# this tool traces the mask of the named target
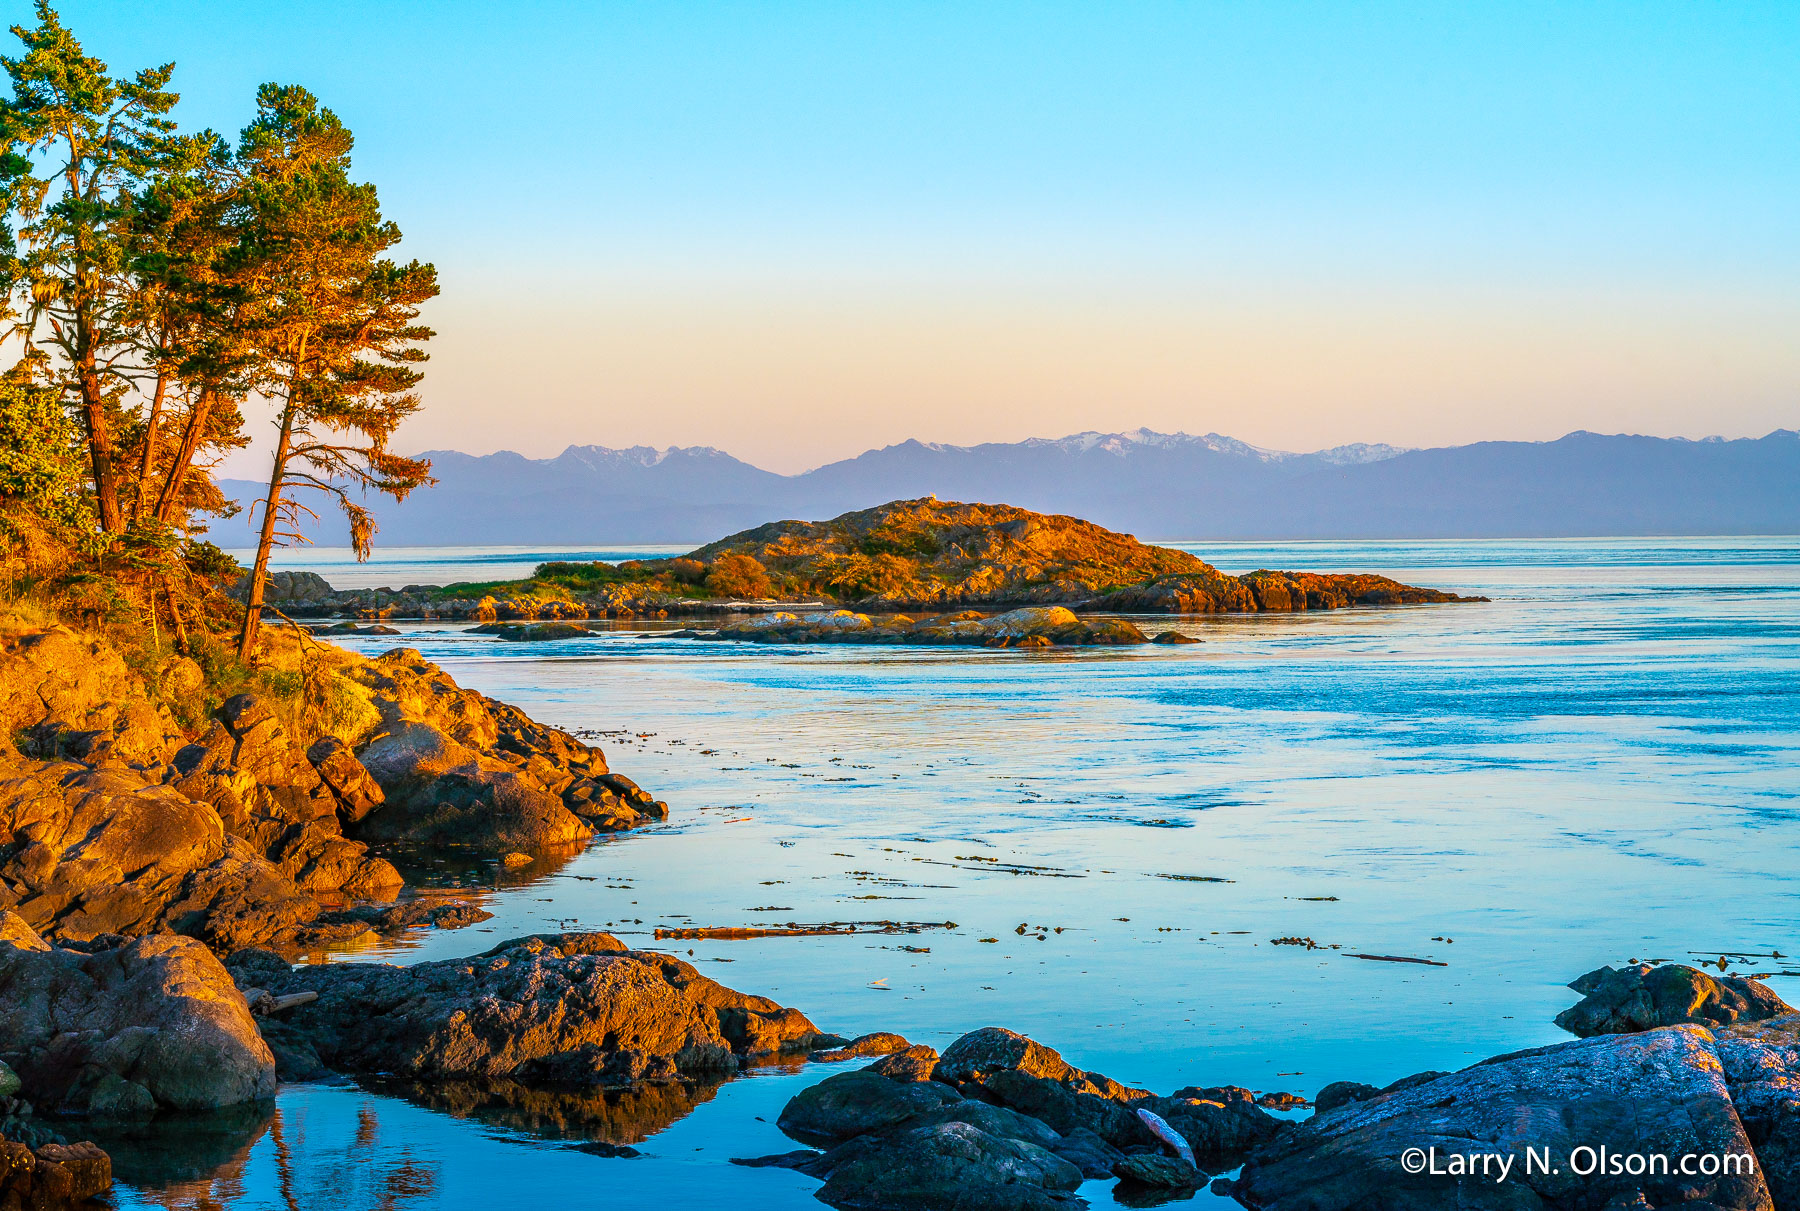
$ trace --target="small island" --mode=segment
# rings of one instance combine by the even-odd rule
[[[889,503],[824,521],[777,521],[731,535],[679,557],[611,563],[546,562],[521,581],[336,591],[313,573],[276,573],[269,596],[292,616],[474,620],[485,624],[754,614],[706,636],[780,642],[849,642],[1053,646],[1147,642],[1138,626],[1119,618],[1083,619],[1080,615],[1271,613],[1486,600],[1403,584],[1384,576],[1264,570],[1230,576],[1191,553],[1145,543],[1087,521],[1005,505],[952,502],[929,497]],[[501,627],[494,632],[510,639],[566,638],[581,632],[571,627]]]

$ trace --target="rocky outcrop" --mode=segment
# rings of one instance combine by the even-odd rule
[[[62,1114],[146,1115],[165,1110],[211,1110],[273,1096],[275,1063],[232,979],[205,944],[166,933],[84,950],[51,947],[14,914],[0,914],[0,1057],[19,1074],[23,1095],[40,1108]]]
[[[430,847],[455,846],[496,854],[579,844],[599,831],[617,831],[667,816],[667,807],[626,779],[611,773],[600,750],[532,720],[516,709],[460,686],[414,649],[397,649],[353,667],[347,675],[368,692],[381,720],[356,756],[382,792],[383,801],[360,817],[353,831],[362,839]]]
[[[1170,1154],[1175,1131],[1217,1171],[1237,1163],[1251,1146],[1271,1139],[1287,1125],[1257,1108],[1247,1089],[1187,1089],[1165,1098],[1074,1067],[1051,1049],[1015,1032],[986,1027],[963,1036],[945,1050],[929,1080],[918,1080],[910,1063],[889,1075],[884,1068],[920,1049],[894,1050],[873,1066],[829,1077],[790,1099],[776,1125],[793,1139],[826,1150],[744,1162],[793,1168],[825,1180],[817,1196],[834,1206],[902,1211],[949,1206],[979,1208],[1044,1208],[1082,1205],[1071,1195],[1083,1178],[1121,1177],[1128,1187],[1194,1189],[1205,1175],[1188,1157]],[[869,1049],[892,1047],[898,1036],[867,1036]]]
[[[459,846],[494,855],[559,847],[666,816],[666,806],[608,768],[601,751],[457,684],[415,652],[404,648],[372,660],[308,640],[292,651],[315,696],[331,705],[325,734],[306,734],[278,704],[247,693],[231,697],[188,733],[108,644],[60,627],[24,628],[0,618],[0,713],[8,727],[0,736],[0,902],[46,936],[66,942],[167,930],[205,939],[223,953],[248,945],[313,946],[383,926],[387,918],[329,917],[325,903],[392,901],[404,885],[398,871],[368,845]],[[192,706],[205,698],[178,661],[160,676]],[[271,637],[295,645],[290,631]]]
[[[1108,591],[1091,599],[1090,608],[1126,613],[1210,614],[1219,613],[1283,613],[1370,606],[1477,601],[1487,600],[1409,586],[1382,576],[1362,574],[1323,574],[1261,570],[1233,577],[1203,565],[1202,571],[1179,573]]]
[[[606,933],[522,937],[474,957],[401,966],[347,963],[293,968],[271,951],[247,951],[231,956],[228,966],[241,987],[262,988],[276,997],[317,994],[283,1016],[281,1046],[316,1056],[318,1065],[337,1071],[423,1078],[510,1078],[533,1084],[618,1085],[734,1072],[745,1063],[843,1042],[822,1034],[798,1011],[723,987],[672,956],[631,950]]]
[[[992,1027],[967,1033],[945,1050],[933,1078],[1040,1120],[1064,1135],[1084,1129],[1119,1150],[1157,1146],[1158,1139],[1135,1112],[1139,1109],[1152,1111],[1183,1136],[1203,1162],[1214,1162],[1219,1168],[1282,1131],[1287,1124],[1257,1107],[1250,1091],[1236,1088],[1184,1089],[1167,1098],[1119,1083],[1103,1075],[1075,1068],[1053,1050],[1014,1032]]]
[[[975,610],[920,619],[899,615],[878,619],[844,610],[801,614],[781,612],[762,615],[697,637],[770,643],[831,643],[982,646],[995,648],[1142,644],[1150,641],[1134,624],[1122,619],[1082,619],[1062,606],[1020,608],[990,617]]]
[[[0,1136],[0,1211],[62,1211],[91,1206],[111,1189],[113,1180],[110,1160],[106,1153],[90,1142],[71,1144],[43,1144],[35,1148]]]
[[[1469,1068],[1317,1115],[1255,1152],[1228,1191],[1243,1204],[1266,1211],[1326,1211],[1535,1208],[1544,1211],[1585,1211],[1589,1208],[1694,1205],[1760,1211],[1774,1207],[1734,1102],[1719,1046],[1704,1027],[1678,1026],[1635,1035],[1610,1035],[1502,1056]],[[1665,1157],[1663,1172],[1612,1172],[1600,1162],[1602,1148],[1609,1157]],[[1710,1173],[1680,1173],[1682,1157],[1714,1157]],[[1736,1158],[1725,1174],[1722,1157]]]
[[[1585,974],[1568,986],[1585,996],[1582,1001],[1557,1016],[1555,1024],[1578,1036],[1638,1032],[1664,1026],[1691,1023],[1711,1026],[1765,1020],[1796,1012],[1758,980],[1736,977],[1715,977],[1689,966],[1640,964],[1618,969],[1607,966]]]

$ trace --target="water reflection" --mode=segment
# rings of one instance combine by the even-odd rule
[[[370,1082],[370,1088],[448,1115],[545,1139],[626,1145],[641,1143],[691,1113],[696,1107],[712,1100],[723,1082],[678,1082],[609,1089],[557,1090],[530,1087],[514,1081],[446,1081],[387,1080]]]

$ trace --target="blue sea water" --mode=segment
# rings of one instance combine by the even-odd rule
[[[600,730],[611,763],[671,802],[667,825],[607,839],[569,860],[473,876],[470,890],[497,917],[474,930],[424,933],[349,957],[403,962],[465,954],[526,932],[587,926],[650,946],[655,926],[892,919],[957,924],[919,934],[664,943],[725,984],[778,998],[840,1034],[887,1028],[938,1046],[981,1024],[1014,1027],[1115,1078],[1165,1091],[1196,1082],[1310,1093],[1339,1078],[1378,1082],[1563,1038],[1550,1019],[1577,998],[1563,985],[1587,969],[1632,958],[1727,959],[1732,972],[1798,970],[1796,931],[1800,841],[1800,539],[1638,539],[1526,542],[1195,544],[1191,548],[1231,572],[1260,567],[1366,571],[1494,599],[1488,603],[1281,616],[1157,619],[1206,641],[1194,646],[1039,652],[729,645],[670,638],[676,624],[620,624],[597,637],[511,646],[456,626],[402,624],[403,637],[353,643],[416,646],[462,681],[563,727]],[[771,1125],[785,1099],[825,1069],[766,1070],[720,1087],[639,1144],[645,1157],[612,1160],[569,1149],[571,1138],[635,1138],[683,1108],[601,1118],[429,1105],[357,1085],[285,1087],[272,1112],[151,1161],[124,1150],[122,1205],[483,1207],[604,1194],[669,1207],[812,1207],[813,1182],[782,1171],[737,1169],[727,1159],[792,1148]],[[447,567],[505,567],[562,553],[483,551],[441,557]],[[1356,955],[1423,957],[1444,966],[1376,962]],[[1771,984],[1794,1001],[1800,976],[1774,975]],[[424,581],[411,570],[371,584]]]

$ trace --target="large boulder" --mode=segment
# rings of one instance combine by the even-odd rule
[[[1585,999],[1557,1016],[1556,1024],[1580,1037],[1614,1033],[1629,1033],[1686,1023],[1712,1026],[1769,1019],[1796,1012],[1758,980],[1736,977],[1715,977],[1689,966],[1640,964],[1618,969],[1607,966],[1588,973],[1568,985]]]
[[[1692,1205],[1741,1211],[1770,1211],[1774,1205],[1731,1097],[1719,1048],[1704,1027],[1678,1026],[1632,1035],[1608,1035],[1504,1056],[1315,1116],[1254,1152],[1229,1192],[1245,1205],[1267,1211],[1485,1211],[1589,1211],[1594,1208]],[[1663,1157],[1667,1172],[1614,1172],[1600,1161],[1601,1149],[1611,1158]],[[1733,1158],[1730,1173],[1682,1175],[1682,1157]]]
[[[835,1075],[802,1091],[788,1102],[776,1123],[781,1131],[800,1142],[826,1148],[865,1133],[884,1130],[928,1112],[965,1100],[952,1089],[937,1082],[901,1082],[865,1069]]]
[[[1800,1207],[1800,1014],[1770,1021],[1738,1024],[1714,1030],[1715,1046],[1739,1118],[1758,1158],[1759,1167],[1777,1208]]]
[[[209,1110],[273,1096],[275,1082],[274,1062],[230,976],[205,944],[165,933],[90,952],[50,947],[14,913],[0,914],[0,1057],[19,1073],[25,1096],[41,1109],[70,1114],[143,1115],[165,1110]]]
[[[733,1071],[750,1060],[803,1052],[841,1041],[821,1033],[798,1011],[724,987],[669,955],[629,950],[607,933],[580,933],[517,938],[476,956],[397,967],[379,963],[291,967],[272,952],[250,951],[233,955],[228,964],[241,987],[258,987],[278,996],[312,991],[318,998],[286,1014],[289,1046],[308,1046],[325,1066],[343,1071],[422,1077],[503,1077],[557,1084],[618,1084]]]
[[[989,1134],[968,1122],[950,1121],[901,1128],[888,1134],[858,1137],[807,1166],[806,1171],[825,1180],[816,1197],[832,1206],[863,1211],[1068,1211],[1086,1205],[1073,1193],[1083,1180],[1078,1167],[1033,1143]]]

